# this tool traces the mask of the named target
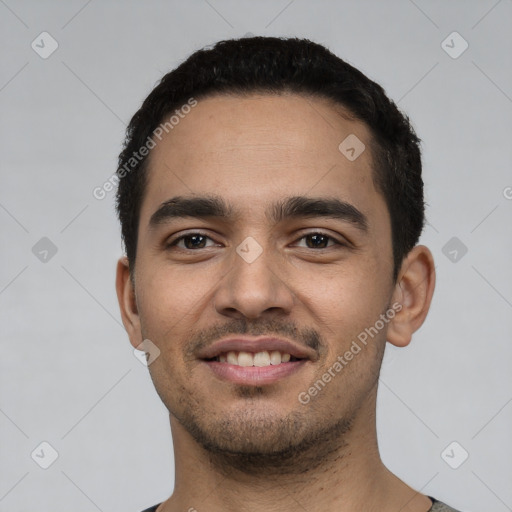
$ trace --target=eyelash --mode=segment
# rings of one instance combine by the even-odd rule
[[[314,231],[304,234],[295,241],[299,241],[309,236],[318,235],[325,237],[329,240],[333,242],[333,245],[316,249],[314,248],[304,247],[302,248],[310,249],[318,251],[324,249],[324,250],[337,245],[338,246],[345,247],[348,245],[341,242],[329,234],[325,233],[321,231]],[[200,231],[195,231],[182,235],[174,240],[170,243],[166,245],[167,250],[172,247],[176,247],[179,242],[185,239],[190,238],[197,235],[213,240],[209,235]],[[194,249],[180,248],[181,250],[188,251],[196,251],[204,248]]]

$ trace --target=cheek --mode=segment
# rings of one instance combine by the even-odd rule
[[[160,357],[151,366],[152,373],[158,374],[156,369],[165,361],[166,367],[170,364],[174,366],[178,360],[180,337],[177,333],[184,326],[186,315],[190,310],[190,306],[185,289],[171,276],[164,272],[154,271],[150,274],[146,272],[140,276],[140,286],[137,286],[137,303],[143,337],[152,341],[160,351]]]
[[[212,292],[222,276],[211,269],[199,269],[189,270],[184,266],[172,266],[153,262],[140,273],[141,286],[137,286],[137,300],[143,337],[152,341],[160,351],[161,357],[150,366],[156,381],[160,376],[165,380],[165,374],[173,374],[173,381],[182,381],[187,378],[186,372],[190,365],[184,358],[184,349],[188,340],[197,330],[199,325],[208,326],[206,312],[211,306]]]
[[[338,326],[360,325],[370,320],[374,321],[386,306],[389,285],[377,263],[369,258],[361,258],[358,262],[355,257],[351,262],[324,273],[318,272],[311,274],[307,280],[301,279],[300,290],[301,299],[312,308],[314,308],[318,315]]]
[[[154,262],[147,266],[147,270],[141,273],[140,278],[141,286],[137,288],[139,312],[141,319],[145,326],[161,333],[170,330],[174,326],[178,328],[193,319],[196,311],[200,310],[208,297],[209,292],[213,284],[213,274],[207,270],[202,271],[197,269],[187,271],[184,267],[172,267],[164,263],[160,264]]]
[[[366,264],[344,268],[323,276],[318,274],[307,282],[303,281],[298,296],[305,310],[305,315],[311,315],[312,322],[324,338],[327,348],[325,363],[330,364],[339,356],[343,356],[351,347],[358,352],[357,358],[359,362],[369,359],[375,359],[385,341],[385,329],[380,329],[377,334],[372,330],[373,337],[368,335],[368,329],[372,328],[386,309],[389,291],[387,282],[376,275],[375,264]],[[353,342],[357,342],[362,350],[352,346]]]

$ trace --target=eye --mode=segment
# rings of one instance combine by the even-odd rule
[[[316,249],[323,249],[335,245],[339,245],[341,246],[346,245],[338,241],[331,236],[327,234],[320,232],[314,232],[303,235],[298,241],[305,240],[306,242],[306,247]],[[329,241],[332,242],[329,246]]]
[[[202,249],[206,247],[217,246],[220,244],[215,243],[212,239],[205,234],[198,232],[193,232],[181,236],[177,238],[173,241],[171,243],[167,244],[167,248],[173,247],[177,247],[181,249],[187,250],[191,250]],[[206,246],[208,240],[214,243]]]

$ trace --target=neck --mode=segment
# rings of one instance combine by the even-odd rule
[[[190,511],[233,512],[244,510],[248,512],[292,511],[296,510],[350,512],[357,510],[376,511],[427,512],[430,508],[430,500],[412,489],[389,472],[383,464],[378,451],[375,418],[375,395],[371,403],[360,409],[348,428],[346,424],[326,434],[322,442],[305,448],[299,455],[295,452],[291,461],[281,454],[274,460],[268,457],[263,458],[212,453],[199,445],[171,414],[171,422],[175,459],[175,483],[173,495],[159,508],[158,512]]]

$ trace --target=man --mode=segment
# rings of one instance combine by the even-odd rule
[[[158,393],[169,411],[176,466],[175,490],[169,499],[147,511],[353,511],[406,512],[449,511],[453,509],[410,488],[384,467],[378,452],[375,418],[378,378],[386,341],[396,346],[406,346],[427,315],[436,281],[431,251],[417,244],[425,220],[419,139],[380,86],[318,44],[305,40],[255,37],[222,42],[197,52],[160,81],[131,121],[119,161],[117,206],[127,255],[117,264],[117,290],[123,321],[133,346],[146,351],[150,373]]]

